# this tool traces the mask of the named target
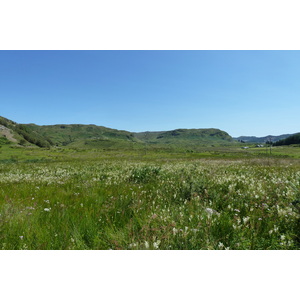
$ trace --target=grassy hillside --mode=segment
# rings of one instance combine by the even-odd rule
[[[108,128],[102,126],[73,124],[71,125],[54,125],[40,126],[33,124],[28,124],[27,126],[47,139],[51,140],[54,145],[59,146],[66,146],[89,147],[110,146],[114,145],[117,146],[120,144],[120,146],[126,144],[139,141],[133,136],[133,134],[127,131],[119,130]]]
[[[0,117],[0,137],[2,137],[2,143],[5,143],[7,138],[11,142],[24,146],[29,145],[35,145],[39,147],[46,148],[53,146],[64,146],[76,148],[140,148],[144,145],[149,145],[156,148],[186,148],[197,147],[205,145],[220,145],[231,144],[235,141],[227,133],[218,129],[178,129],[170,131],[132,133],[127,131],[113,129],[101,126],[76,124],[66,125],[65,124],[40,126],[35,124],[19,124],[7,119]]]
[[[206,143],[217,144],[232,143],[233,141],[232,137],[227,133],[218,129],[178,129],[170,131],[152,132],[147,132],[135,133],[134,135],[141,140],[147,143],[154,144],[174,144],[191,145],[208,144]]]
[[[35,145],[39,147],[50,147],[52,144],[51,140],[48,139],[42,136],[31,128],[26,125],[22,124],[19,124],[3,117],[0,117],[0,137],[6,138],[8,140],[14,143],[17,143],[21,145]]]

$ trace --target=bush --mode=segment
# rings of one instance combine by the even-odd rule
[[[140,167],[133,169],[133,170],[130,177],[129,176],[129,181],[136,183],[146,183],[152,181],[156,179],[160,172],[160,167],[148,166],[142,166],[144,167]]]

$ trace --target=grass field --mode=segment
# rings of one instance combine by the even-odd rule
[[[268,150],[254,148],[243,150],[238,147],[205,147],[192,151],[175,151],[171,149],[110,149],[86,150],[59,148],[46,149],[14,147],[4,144],[0,150],[0,249],[300,249],[300,147],[275,147],[270,155]]]

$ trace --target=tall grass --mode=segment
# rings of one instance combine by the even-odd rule
[[[110,160],[77,160],[65,162],[36,162],[0,164],[0,248],[5,249],[299,249],[300,243],[299,205],[300,201],[300,164],[269,159],[243,160],[165,160],[161,162],[120,160],[111,158]]]

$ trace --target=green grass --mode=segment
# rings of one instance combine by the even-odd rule
[[[49,150],[36,148],[12,148],[5,144],[0,150],[0,248],[5,249],[300,249],[300,224],[299,220],[300,206],[300,164],[298,158],[300,148],[294,147],[280,148],[280,152],[270,156],[259,152],[254,148],[243,150],[236,147],[216,148],[212,151],[212,147],[198,148],[199,152],[151,148],[146,149],[108,150],[95,149],[91,150],[55,148]]]

